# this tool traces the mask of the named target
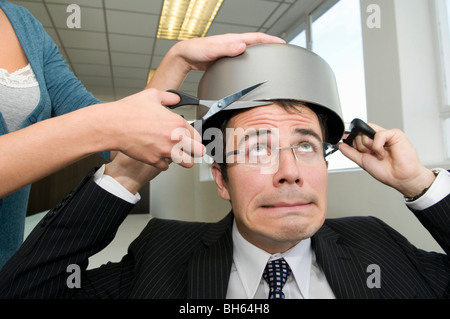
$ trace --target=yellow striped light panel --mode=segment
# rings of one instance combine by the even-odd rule
[[[163,6],[158,29],[157,38],[160,38],[174,40],[184,40],[196,37],[204,37],[209,30],[210,26],[224,0],[165,0]]]

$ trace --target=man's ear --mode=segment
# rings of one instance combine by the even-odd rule
[[[230,197],[227,184],[222,174],[221,168],[220,167],[217,163],[213,163],[211,167],[212,174],[216,184],[218,191],[218,192],[221,197],[222,198],[226,200],[230,200]]]

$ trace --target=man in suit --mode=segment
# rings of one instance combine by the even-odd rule
[[[340,143],[340,150],[378,180],[396,189],[406,197],[408,206],[448,254],[426,252],[416,248],[397,232],[381,221],[372,217],[326,219],[327,166],[326,151],[341,133],[335,131],[341,124],[329,111],[299,100],[277,98],[264,106],[224,112],[207,126],[234,133],[224,140],[225,150],[211,167],[220,197],[231,202],[232,210],[224,219],[216,223],[181,222],[172,220],[152,219],[119,263],[109,263],[97,269],[86,271],[88,258],[103,248],[112,240],[117,229],[135,203],[138,189],[159,173],[155,168],[118,154],[114,161],[88,175],[74,191],[47,215],[30,235],[20,250],[5,266],[0,273],[0,296],[10,298],[260,298],[272,296],[271,286],[264,277],[266,264],[275,259],[286,265],[287,280],[277,294],[289,298],[448,298],[450,293],[449,230],[449,197],[450,175],[446,170],[432,171],[424,167],[404,134],[398,130],[388,130],[372,125],[376,132],[374,139],[359,135],[351,146]],[[81,284],[76,288],[67,287],[69,265],[81,266]]]

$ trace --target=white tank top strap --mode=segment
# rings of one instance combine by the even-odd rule
[[[8,87],[15,88],[27,88],[31,87],[38,86],[38,83],[30,64],[22,68],[11,73],[4,69],[0,68],[0,84]]]

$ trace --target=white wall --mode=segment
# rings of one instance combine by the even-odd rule
[[[442,120],[440,119],[441,103],[441,93],[439,89],[440,74],[438,70],[439,49],[437,43],[433,1],[413,0],[396,0],[395,3],[399,53],[400,58],[401,86],[404,130],[419,152],[423,162],[431,165],[443,163],[445,156]]]
[[[439,63],[439,57],[434,18],[434,0],[361,0],[361,10],[362,14],[366,79],[368,104],[368,120],[387,128],[397,127],[404,131],[417,151],[423,163],[430,168],[437,167],[450,168],[449,162],[445,159],[442,123],[440,116],[441,102]],[[380,213],[377,214],[407,237],[417,246],[427,249],[440,250],[440,248],[426,231],[400,202],[402,200],[383,187],[373,184],[362,175],[359,188],[366,190],[361,193],[362,200],[358,199],[354,206],[362,205],[368,195],[383,198],[383,204],[372,203],[371,208],[376,207]],[[365,25],[366,9],[368,4],[379,4],[381,11],[381,29],[370,29]],[[330,178],[344,183],[352,180],[354,175],[365,174],[361,172],[358,174],[346,173]],[[338,198],[329,200],[338,206]],[[399,214],[390,215],[397,210]]]
[[[438,85],[439,76],[437,60],[438,54],[433,21],[432,0],[361,0],[368,113],[368,120],[387,128],[399,128],[404,130],[417,150],[422,161],[428,166],[450,168],[444,157],[442,127],[439,116],[440,104]],[[368,215],[379,217],[399,231],[418,247],[429,250],[442,251],[436,243],[405,206],[401,194],[373,180],[365,171],[355,171],[330,173],[328,195],[328,217],[332,218],[345,216]],[[187,220],[216,221],[228,213],[230,205],[218,196],[214,182],[199,182],[199,166],[189,170],[172,165],[170,169],[152,182],[151,193],[151,214],[155,216]],[[379,4],[381,11],[381,29],[368,29],[365,23],[367,15],[366,9],[369,4]]]
[[[363,31],[368,113],[368,120],[387,128],[399,128],[403,130],[417,150],[422,161],[427,165],[447,165],[444,150],[443,128],[440,113],[442,102],[440,88],[439,58],[433,0],[361,0],[361,11],[363,19]],[[381,10],[381,29],[369,29],[365,24],[365,18],[369,15],[365,11],[368,5],[374,3],[379,5]]]

